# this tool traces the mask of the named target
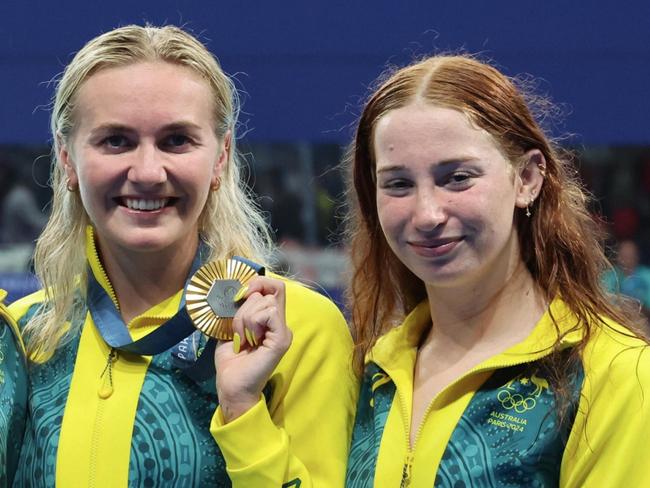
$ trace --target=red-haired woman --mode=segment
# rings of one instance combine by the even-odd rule
[[[389,486],[650,486],[646,441],[650,436],[650,352],[633,315],[613,305],[601,288],[599,277],[606,264],[597,227],[586,209],[586,197],[566,156],[551,142],[535,120],[524,96],[511,80],[492,67],[467,56],[435,56],[396,71],[377,88],[364,108],[349,159],[352,212],[349,223],[354,272],[349,295],[356,342],[356,365],[364,374],[347,474],[347,487]]]

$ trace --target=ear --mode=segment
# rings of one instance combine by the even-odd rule
[[[66,175],[67,182],[66,183],[68,190],[75,191],[78,187],[78,177],[70,149],[67,142],[64,142],[61,136],[57,134],[57,146],[59,147],[58,158],[58,163],[62,168]]]
[[[232,133],[229,129],[224,136],[223,145],[214,166],[213,171],[212,181],[213,185],[220,179],[223,172],[230,158],[231,147],[232,139]]]
[[[537,149],[533,149],[524,154],[523,161],[516,178],[517,191],[516,200],[516,206],[520,208],[525,208],[533,203],[540,193],[544,180],[546,172],[546,161],[544,155]]]

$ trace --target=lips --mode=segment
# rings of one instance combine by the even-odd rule
[[[412,241],[408,241],[408,244],[413,250],[417,254],[424,257],[439,257],[447,254],[454,250],[463,239],[463,237],[452,237],[450,238],[440,238]]]

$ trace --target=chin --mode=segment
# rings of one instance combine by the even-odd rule
[[[122,247],[129,252],[138,253],[153,253],[161,251],[166,249],[170,247],[170,243],[164,241],[152,239],[143,239],[141,240],[131,240],[122,243]]]
[[[453,269],[450,267],[442,269],[438,269],[434,271],[429,268],[425,270],[412,268],[410,270],[428,286],[435,288],[451,288],[462,285],[470,278],[471,272],[467,269]]]
[[[114,240],[120,247],[128,252],[141,253],[153,253],[162,251],[181,244],[181,239],[171,239],[169,233],[157,232],[138,232]]]

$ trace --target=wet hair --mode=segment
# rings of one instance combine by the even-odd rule
[[[66,189],[66,177],[58,158],[61,147],[70,143],[77,123],[75,106],[80,87],[94,74],[102,70],[144,62],[165,62],[188,68],[206,82],[212,95],[214,132],[223,145],[227,132],[231,134],[229,158],[222,173],[219,191],[210,192],[198,223],[202,240],[208,245],[211,251],[210,260],[240,254],[263,263],[270,257],[271,241],[266,223],[241,177],[241,163],[235,147],[237,122],[239,108],[237,92],[231,79],[224,73],[216,59],[200,41],[183,29],[173,26],[160,27],[129,25],[105,33],[89,41],[74,57],[64,71],[56,86],[51,117],[51,131],[53,139],[51,184],[53,191],[50,219],[37,243],[34,260],[35,270],[45,289],[46,303],[28,324],[25,330],[29,352],[51,353],[60,340],[62,325],[72,317],[74,295],[77,289],[84,290],[86,281],[85,229],[91,222],[83,206],[78,192],[71,192]]]
[[[527,98],[515,82],[490,65],[467,55],[442,55],[427,58],[384,76],[365,104],[359,120],[355,136],[344,163],[348,172],[348,194],[349,216],[346,223],[346,237],[351,250],[352,272],[347,298],[356,346],[354,362],[356,371],[361,373],[365,356],[380,336],[396,325],[420,302],[426,298],[425,285],[392,253],[380,226],[376,201],[374,132],[379,120],[390,111],[415,103],[421,103],[457,110],[466,115],[475,126],[488,132],[515,169],[522,164],[528,151],[536,149],[542,153],[546,161],[544,182],[539,196],[531,207],[532,217],[522,216],[523,208],[515,211],[515,223],[523,262],[547,301],[559,296],[579,319],[575,326],[584,330],[583,340],[570,355],[551,354],[547,362],[559,394],[568,387],[567,374],[569,363],[576,362],[595,325],[604,324],[602,317],[608,317],[628,327],[631,334],[641,335],[641,328],[635,315],[624,307],[614,304],[601,288],[600,275],[609,265],[604,253],[602,228],[587,210],[588,195],[581,186],[569,154],[547,137],[533,115]],[[559,351],[560,337],[556,344]]]

